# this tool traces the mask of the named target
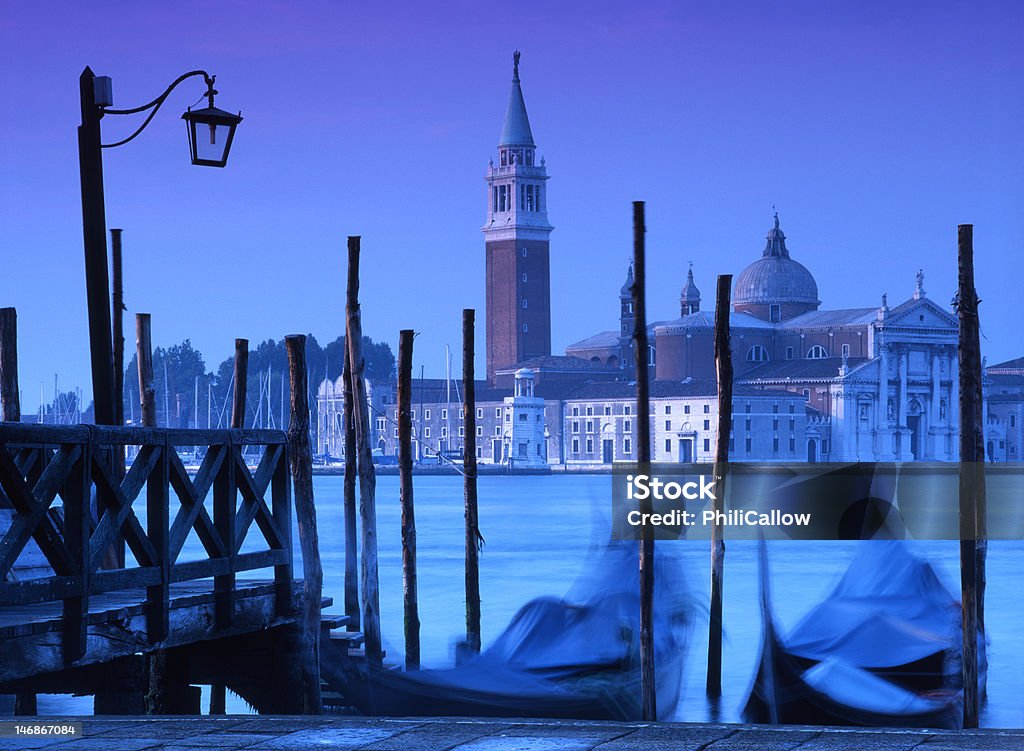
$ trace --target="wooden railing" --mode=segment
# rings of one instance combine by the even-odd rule
[[[78,426],[41,426],[1,423],[0,428],[0,506],[14,510],[10,525],[0,536],[0,608],[62,601],[64,664],[71,664],[85,654],[90,596],[117,590],[145,589],[147,635],[150,642],[161,642],[168,634],[171,583],[212,578],[216,628],[229,628],[233,619],[237,572],[273,567],[276,612],[288,616],[292,607],[291,494],[285,433],[272,430],[188,430]],[[53,571],[51,576],[20,581],[7,580],[30,538],[35,541]],[[178,560],[191,530],[195,531],[206,557],[182,562]],[[135,565],[110,569],[111,552],[124,544],[131,552]],[[185,447],[203,456],[197,470],[190,476],[176,448]],[[262,537],[260,550],[242,553],[242,547],[254,523]],[[132,504],[145,497],[145,526],[136,515]],[[123,448],[136,447],[134,457],[122,473]],[[59,497],[63,504],[63,518],[51,511]],[[203,503],[212,489],[212,516]]]

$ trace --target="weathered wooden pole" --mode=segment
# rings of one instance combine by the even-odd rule
[[[356,438],[353,411],[353,397],[349,351],[346,343],[343,361],[343,397],[344,449],[345,459],[343,489],[345,559],[344,592],[345,613],[349,618],[348,631],[358,632],[360,628],[359,582],[358,577],[358,541],[356,490],[357,467],[356,462]]]
[[[641,201],[634,201],[633,207],[634,255],[634,278],[632,293],[635,320],[633,337],[637,387],[637,458],[639,471],[648,472],[651,459],[648,348],[645,301],[645,204]],[[654,559],[655,549],[653,531],[645,525],[642,529],[639,560],[640,580],[640,655],[642,702],[642,720],[654,722],[657,718],[656,689],[656,675],[654,661],[653,605],[654,595]],[[650,499],[641,501],[640,513],[652,513]]]
[[[729,461],[729,443],[732,415],[733,370],[730,343],[731,275],[719,275],[717,282],[714,345],[718,401],[718,419],[716,449],[714,466],[715,488],[713,509],[716,513],[716,520],[711,529],[711,570],[708,655],[706,690],[708,696],[716,698],[721,696],[723,613],[723,591],[725,546],[720,514],[724,511],[724,502]]]
[[[303,658],[303,714],[322,714],[319,665],[321,603],[323,574],[319,550],[316,511],[313,493],[307,373],[305,357],[306,336],[292,335],[285,338],[289,366],[290,398],[291,411],[287,435],[293,484],[294,501],[303,565],[303,617],[300,626],[300,642]]]
[[[116,425],[124,425],[124,351],[123,312],[125,308],[123,297],[122,256],[121,229],[114,228],[110,230],[112,245],[112,293],[113,359],[114,419]],[[121,470],[123,475],[123,453],[122,455]]]
[[[137,313],[136,318],[136,340],[141,422],[144,427],[157,427],[155,388],[153,369],[151,331],[151,316],[147,313]]]
[[[984,425],[978,305],[979,301],[975,287],[973,251],[973,224],[958,225],[958,285],[957,304],[959,323],[959,361],[960,443],[959,510],[961,582],[962,596],[962,659],[964,694],[964,728],[977,728],[979,720],[978,637],[982,621],[985,573],[985,555],[987,544]]]
[[[411,375],[414,331],[403,329],[400,333],[398,364],[398,457],[400,481],[401,526],[404,612],[404,629],[407,670],[417,670],[420,665],[420,624],[418,610],[418,595],[416,541],[412,469]]]
[[[0,409],[2,422],[20,422],[21,418],[17,355],[17,318],[16,309],[12,307],[0,309]]]
[[[479,572],[479,556],[483,539],[479,529],[477,486],[477,468],[475,438],[475,377],[474,368],[475,346],[475,310],[463,309],[463,374],[464,454],[463,458],[465,513],[465,581],[466,603],[466,636],[468,649],[473,653],[479,653],[481,646],[481,618]]]
[[[19,383],[17,361],[17,323],[16,308],[11,307],[0,309],[0,422],[21,422]],[[36,694],[31,692],[20,692],[16,694],[14,712],[15,716],[29,716],[37,714],[37,701]]]
[[[362,550],[361,573],[363,601],[362,624],[366,657],[371,669],[380,669],[382,660],[380,627],[375,498],[375,474],[369,437],[369,415],[366,387],[364,378],[365,366],[362,350],[361,312],[358,300],[360,240],[359,236],[349,236],[348,241],[348,271],[346,317],[347,321],[346,342],[349,351],[353,400],[353,415],[355,419],[357,469],[359,478],[360,516],[362,535]]]
[[[144,428],[157,428],[156,400],[154,381],[151,332],[151,315],[147,313],[136,313],[136,351],[139,386],[141,423]],[[163,650],[156,650],[146,658],[146,693],[144,701],[147,714],[166,714],[171,712],[173,707],[173,688],[169,685],[166,654]]]
[[[247,394],[248,339],[236,338],[233,377],[234,381],[231,420],[231,428],[244,428]]]

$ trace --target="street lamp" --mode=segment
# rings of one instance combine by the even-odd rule
[[[78,130],[88,311],[95,423],[109,426],[115,423],[114,392],[113,364],[104,196],[102,169],[102,149],[124,145],[139,135],[151,121],[171,92],[186,79],[202,75],[207,87],[208,108],[188,111],[182,116],[187,125],[192,164],[222,167],[226,164],[236,126],[243,117],[214,108],[215,77],[202,70],[191,71],[179,77],[156,99],[139,107],[121,110],[111,109],[113,101],[110,77],[96,77],[88,66],[80,76],[80,94],[82,123]],[[105,115],[130,115],[147,111],[148,115],[138,129],[126,138],[115,143],[101,144],[100,121]]]

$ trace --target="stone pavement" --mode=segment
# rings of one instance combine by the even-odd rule
[[[1024,751],[1024,730],[984,730],[964,732],[895,729],[891,730],[664,723],[462,719],[458,718],[406,719],[316,717],[209,716],[190,718],[67,718],[83,724],[83,733],[75,738],[38,736],[0,737],[0,749],[49,749],[53,751],[144,751],[155,748],[170,751],[304,751],[308,749],[384,751],[627,751],[669,750],[692,751],[910,751]],[[11,719],[0,720],[0,730],[10,731]],[[59,718],[39,718],[47,723],[60,722]]]

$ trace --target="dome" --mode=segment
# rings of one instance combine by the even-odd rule
[[[756,304],[783,304],[787,303],[819,305],[817,285],[811,273],[800,263],[790,258],[785,242],[785,236],[779,226],[779,219],[776,213],[774,226],[767,236],[767,243],[761,258],[746,267],[736,278],[733,296],[733,305]]]
[[[534,374],[532,370],[526,367],[523,367],[516,371],[515,376],[518,379],[523,378],[527,378],[531,379],[534,378]]]

